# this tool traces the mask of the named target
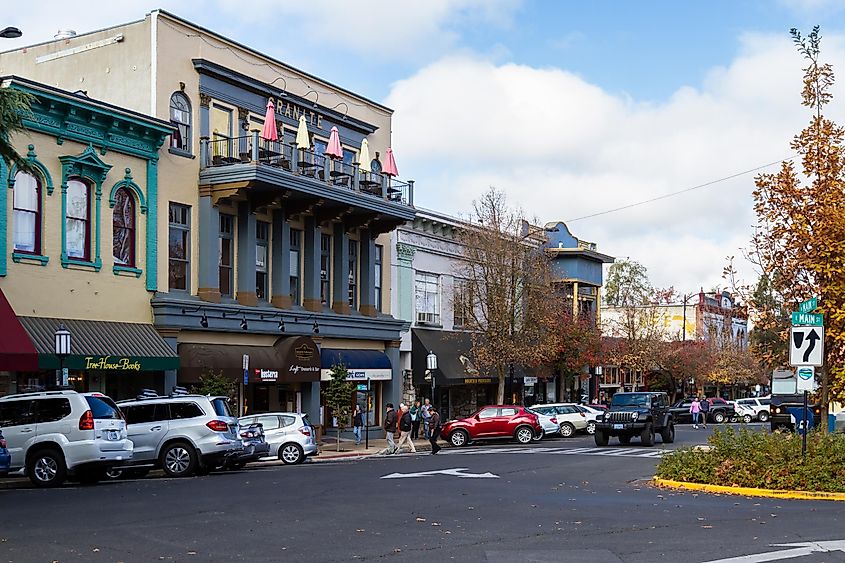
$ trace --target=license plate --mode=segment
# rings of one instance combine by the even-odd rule
[[[106,436],[107,440],[110,440],[115,441],[119,439],[119,435],[118,431],[114,430],[108,430]]]
[[[613,429],[618,430],[620,430],[624,428],[624,425],[622,424],[613,424]]]

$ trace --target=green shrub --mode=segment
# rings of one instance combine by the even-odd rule
[[[708,450],[684,448],[662,456],[655,476],[665,479],[727,486],[810,491],[845,492],[845,436],[812,431],[808,436],[808,448],[806,457],[801,455],[801,437],[796,434],[760,431],[752,431],[744,427],[737,431],[731,428],[715,431],[708,441],[710,446]]]

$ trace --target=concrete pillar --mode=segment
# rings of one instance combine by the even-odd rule
[[[304,222],[304,230],[302,239],[303,265],[303,273],[302,278],[303,284],[302,291],[304,308],[310,311],[318,312],[322,310],[320,295],[320,263],[321,251],[320,247],[321,237],[321,231],[314,217],[307,217]]]
[[[311,423],[316,426],[320,424],[320,382],[314,382],[310,383],[304,383],[301,385],[302,391],[302,412],[308,414]],[[325,433],[325,425],[324,423],[322,433]]]
[[[401,341],[392,341],[387,343],[385,353],[388,357],[391,363],[392,369],[392,377],[390,381],[383,381],[383,403],[392,402],[397,409],[402,400],[403,374],[400,362],[400,350],[399,348]]]
[[[359,312],[368,316],[377,316],[375,294],[375,258],[376,254],[375,243],[375,239],[369,229],[360,229],[359,244]]]
[[[406,244],[397,243],[397,258],[398,264],[396,276],[397,280],[397,291],[398,295],[396,316],[404,320],[413,321],[414,303],[414,281],[413,258],[415,252],[415,248]]]
[[[258,302],[256,291],[256,216],[251,210],[248,202],[241,202],[238,206],[238,223],[237,227],[238,235],[237,246],[238,250],[237,269],[237,287],[236,300],[243,306],[256,306]]]
[[[349,314],[350,308],[348,299],[349,255],[349,239],[345,230],[345,226],[342,222],[334,223],[333,242],[332,240],[333,248],[332,287],[332,309],[339,314]]]
[[[271,285],[271,304],[276,307],[283,308],[291,308],[292,304],[290,286],[290,226],[284,210],[276,210],[273,214],[272,228]]]
[[[210,195],[202,195],[199,199],[199,272],[198,297],[203,300],[216,303],[220,302],[221,296],[219,285],[219,235],[220,221],[218,208],[214,206]]]
[[[572,312],[573,318],[577,318],[579,313],[578,290],[579,292],[578,286],[578,282],[573,282],[573,305]]]

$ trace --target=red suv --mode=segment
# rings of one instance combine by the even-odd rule
[[[464,446],[472,441],[485,439],[513,437],[517,442],[525,444],[530,443],[533,437],[540,434],[542,430],[537,415],[530,412],[524,407],[516,405],[486,406],[469,417],[447,422],[442,429],[441,436],[453,446],[458,447]]]

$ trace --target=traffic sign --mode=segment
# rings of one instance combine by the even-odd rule
[[[797,392],[801,393],[804,391],[813,392],[815,388],[814,366],[802,366],[797,368]]]
[[[802,312],[791,312],[791,324],[798,326],[823,326],[823,314],[818,314]]]
[[[802,313],[810,313],[818,308],[818,299],[815,297],[807,300],[803,302],[799,305],[799,311]]]
[[[821,326],[792,326],[790,334],[790,365],[795,366],[822,366],[824,357],[824,328]]]

